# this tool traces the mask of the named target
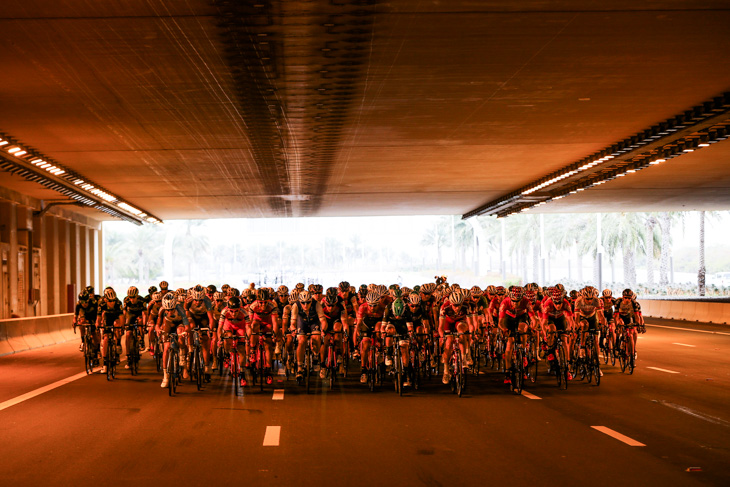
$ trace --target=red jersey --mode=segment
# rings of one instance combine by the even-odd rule
[[[552,299],[548,299],[543,302],[543,307],[542,318],[544,319],[548,317],[554,318],[558,318],[566,315],[572,318],[571,304],[567,299],[563,298],[564,299],[556,304]]]
[[[534,311],[532,305],[527,298],[523,297],[515,304],[509,297],[506,297],[500,305],[499,312],[499,318],[501,319],[507,316],[514,318],[520,317],[526,314],[534,318]]]

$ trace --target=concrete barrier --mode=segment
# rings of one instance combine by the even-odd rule
[[[68,314],[0,320],[0,356],[41,347],[62,343],[79,338],[73,334],[72,325],[73,314]]]
[[[696,301],[666,300],[640,300],[643,315],[649,317],[679,320],[711,323],[720,324],[730,324],[730,303],[719,303]]]

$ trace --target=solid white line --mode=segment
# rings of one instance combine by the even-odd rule
[[[523,390],[522,393],[522,395],[530,399],[535,400],[541,400],[541,398],[528,392]]]
[[[665,369],[654,367],[648,367],[646,368],[651,369],[668,373],[675,374],[679,374],[679,372]]]
[[[284,398],[284,389],[275,389],[273,395],[272,399],[275,400],[283,400]]]
[[[0,411],[5,409],[52,390],[79,379],[87,376],[87,372],[82,372],[58,381],[22,395],[4,402],[0,403]],[[93,373],[99,370],[99,368],[93,369]]]
[[[279,446],[279,441],[281,426],[267,426],[263,442],[263,446]]]
[[[694,345],[687,344],[681,343],[673,343],[671,344],[680,346],[689,347],[697,347]]]
[[[646,324],[646,326],[664,328],[668,329],[695,332],[712,334],[716,334],[730,336],[730,333],[713,331],[701,330],[692,329],[675,327],[659,325],[651,324]]]
[[[613,430],[607,427],[603,426],[591,426],[592,428],[597,430],[618,440],[621,441],[630,446],[646,446],[646,445]]]

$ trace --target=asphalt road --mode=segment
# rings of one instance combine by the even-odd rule
[[[600,386],[573,380],[567,390],[558,390],[554,379],[542,373],[537,384],[527,386],[528,395],[515,396],[501,383],[503,375],[493,372],[470,378],[467,393],[460,399],[436,378],[399,398],[389,386],[370,394],[353,373],[330,392],[319,386],[309,395],[292,381],[276,382],[263,393],[247,389],[242,397],[233,397],[230,380],[217,377],[199,393],[191,383],[182,384],[177,397],[169,398],[147,354],[140,375],[132,378],[123,367],[113,383],[98,374],[86,377],[77,344],[64,344],[0,358],[0,486],[45,485],[82,486],[130,485],[183,486],[257,482],[264,485],[482,485],[486,484],[567,486],[578,485],[730,485],[730,326],[649,320],[648,332],[639,340],[637,368],[631,377],[608,365]],[[645,446],[631,446],[595,427],[607,428]]]

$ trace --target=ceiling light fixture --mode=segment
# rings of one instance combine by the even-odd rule
[[[104,212],[114,217],[140,225],[145,222],[152,223],[163,223],[159,219],[127,203],[123,199],[104,189],[81,178],[79,174],[69,170],[51,159],[33,150],[25,148],[6,135],[0,133],[0,145],[4,150],[0,152],[0,168],[7,171],[56,191],[82,204]]]

